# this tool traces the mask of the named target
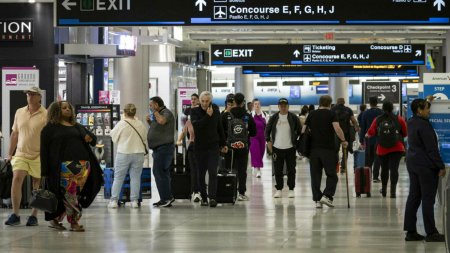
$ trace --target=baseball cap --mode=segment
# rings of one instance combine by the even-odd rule
[[[226,98],[226,102],[234,102],[234,94],[231,93],[227,95]]]
[[[289,104],[287,99],[285,98],[280,98],[278,102],[278,104],[283,104],[281,103]]]
[[[31,87],[29,88],[25,90],[24,89],[24,93],[32,92],[33,93],[39,93],[37,94],[42,95],[42,90],[38,87]]]

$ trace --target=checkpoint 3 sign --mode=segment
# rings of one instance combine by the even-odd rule
[[[57,26],[64,26],[121,26],[200,25],[353,25],[450,25],[450,8],[448,0],[313,0],[176,0],[57,0]]]

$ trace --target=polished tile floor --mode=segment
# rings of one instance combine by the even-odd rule
[[[273,199],[274,183],[272,179],[270,161],[266,161],[266,166],[263,171],[263,177],[259,179],[249,176],[247,184],[250,201],[220,206],[216,208],[201,207],[188,201],[177,201],[172,208],[152,208],[148,199],[140,209],[122,208],[115,210],[109,210],[105,207],[107,203],[100,195],[92,206],[84,212],[82,223],[87,229],[86,233],[56,232],[47,227],[42,214],[39,215],[40,226],[28,228],[24,226],[29,210],[22,210],[22,226],[8,227],[3,224],[9,213],[8,209],[0,209],[0,244],[1,252],[13,253],[18,252],[155,252],[317,252],[343,252],[347,253],[358,252],[409,252],[445,253],[445,243],[405,242],[402,229],[404,209],[408,190],[408,179],[405,166],[402,162],[400,170],[401,174],[396,199],[382,198],[379,193],[380,184],[374,184],[372,191],[372,198],[356,198],[353,189],[353,173],[349,174],[351,209],[347,208],[345,177],[341,175],[335,199],[336,208],[316,209],[311,199],[308,162],[299,160],[297,168],[297,183],[295,199],[288,199],[286,188],[282,199]],[[436,205],[436,218],[439,230],[443,233],[441,205]],[[419,215],[418,232],[424,233],[422,218]],[[154,201],[159,198],[154,190]]]

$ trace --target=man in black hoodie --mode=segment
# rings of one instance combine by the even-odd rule
[[[252,137],[256,135],[256,126],[252,116],[245,110],[245,96],[241,93],[236,93],[234,96],[234,104],[230,111],[222,114],[222,122],[226,137],[227,144],[233,153],[231,156],[227,156],[227,158],[232,159],[232,169],[237,170],[238,184],[238,188],[239,194],[237,198],[238,201],[248,201],[249,199],[245,194],[246,190],[247,170],[250,140],[249,137]],[[246,140],[241,141],[243,145],[232,145],[236,143],[236,138],[232,138],[238,135],[243,136]],[[245,124],[245,129],[242,129],[240,122]],[[232,123],[233,121],[237,123]]]
[[[200,205],[204,206],[208,205],[208,198],[209,196],[209,207],[217,207],[216,197],[217,189],[217,171],[219,156],[219,148],[223,152],[227,153],[227,148],[225,144],[225,137],[221,122],[219,109],[216,104],[212,104],[212,93],[205,91],[200,94],[200,106],[192,109],[191,114],[191,121],[193,125],[195,136],[194,148],[195,152],[195,156],[199,170],[199,180],[202,200]],[[206,191],[206,185],[205,181],[206,172],[207,170],[209,175],[208,194]]]

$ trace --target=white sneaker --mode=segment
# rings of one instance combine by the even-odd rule
[[[240,201],[249,201],[249,198],[245,195],[239,194],[237,200]]]
[[[200,193],[193,193],[192,201],[198,203],[196,202],[200,202],[201,198]]]
[[[274,195],[273,197],[276,198],[281,198],[282,194],[282,191],[281,190],[277,190]]]
[[[315,206],[318,210],[319,209],[323,208],[323,204],[321,202],[317,201],[315,202]]]
[[[118,204],[117,200],[110,200],[110,201],[107,206],[108,208],[113,209],[118,208]]]
[[[320,198],[320,203],[327,205],[329,207],[334,207],[333,202],[332,200],[325,196],[322,196],[321,200]]]
[[[132,201],[131,204],[131,208],[139,208],[140,207],[138,201]]]
[[[256,172],[256,178],[261,178],[261,172],[262,171],[258,170]]]
[[[289,190],[288,197],[289,198],[294,198],[295,196],[294,190]]]

